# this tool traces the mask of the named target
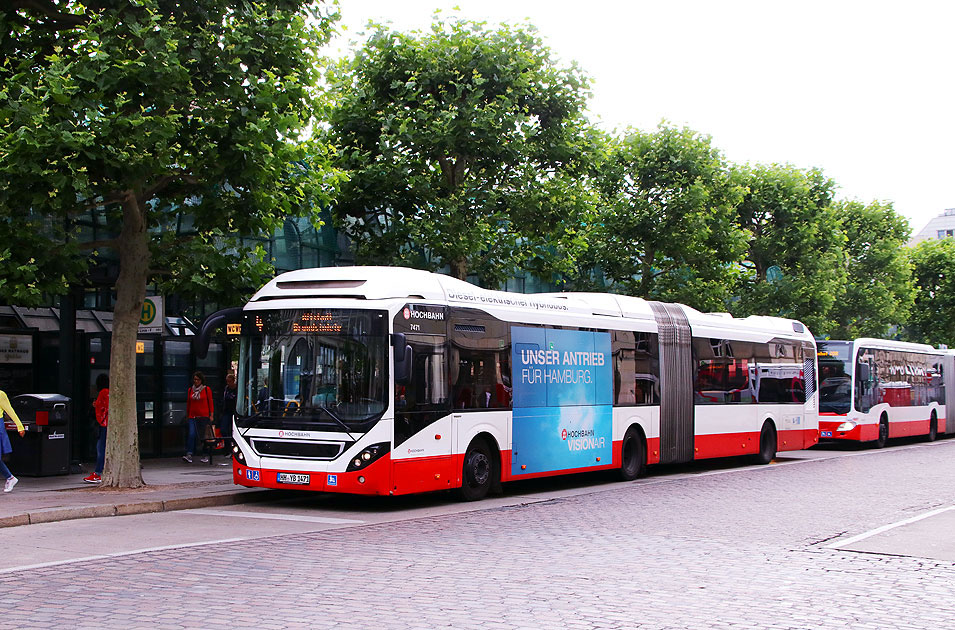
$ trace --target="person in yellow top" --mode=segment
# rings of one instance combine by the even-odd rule
[[[2,460],[2,456],[12,452],[12,445],[5,429],[0,429],[0,472],[6,480],[4,485],[3,492],[10,492],[19,480],[12,474],[6,465]],[[6,393],[0,390],[0,410],[4,414],[12,418],[17,428],[19,434],[22,438],[25,433],[25,429],[13,408]]]

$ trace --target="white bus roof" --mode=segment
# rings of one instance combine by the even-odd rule
[[[817,343],[853,343],[856,348],[863,347],[870,347],[880,349],[904,351],[917,352],[926,352],[936,354],[944,354],[945,350],[938,349],[928,344],[905,342],[893,340],[870,338],[858,338],[854,340],[825,340]]]
[[[613,294],[580,292],[523,294],[488,290],[448,276],[415,269],[394,267],[356,266],[305,269],[284,273],[269,282],[252,297],[250,305],[253,310],[278,306],[268,304],[276,300],[287,300],[301,304],[282,304],[284,308],[305,306],[304,302],[316,299],[351,300],[411,300],[434,301],[462,306],[479,307],[491,314],[527,312],[555,316],[577,315],[588,318],[620,318],[653,322],[655,318],[648,301],[640,298]],[[725,313],[705,314],[687,306],[681,306],[694,330],[698,335],[718,337],[725,331],[749,331],[758,336],[795,336],[812,340],[812,336],[800,322],[784,318],[752,316],[739,320]]]

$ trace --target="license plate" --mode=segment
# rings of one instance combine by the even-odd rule
[[[832,431],[821,431],[821,437],[832,437]]]
[[[310,475],[306,474],[292,473],[284,473],[280,472],[277,476],[277,483],[298,484],[309,484],[310,480]]]

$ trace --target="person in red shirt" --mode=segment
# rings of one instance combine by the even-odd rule
[[[93,404],[98,431],[98,437],[96,446],[97,460],[95,471],[83,479],[85,483],[101,483],[101,475],[104,469],[107,432],[109,400],[109,379],[107,373],[102,373],[97,377],[96,386],[99,392]]]
[[[204,436],[213,416],[213,401],[210,388],[205,385],[205,379],[203,374],[198,371],[193,374],[193,386],[187,390],[187,407],[186,414],[188,428],[186,446],[186,454],[182,457],[185,462],[192,463],[192,455],[195,450],[198,435]],[[200,461],[208,462],[207,456]]]

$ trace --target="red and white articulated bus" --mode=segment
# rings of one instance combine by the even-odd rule
[[[248,486],[384,495],[455,489],[467,500],[479,499],[505,481],[615,468],[625,480],[638,477],[648,464],[687,462],[696,459],[743,455],[767,464],[779,450],[803,449],[818,442],[818,396],[815,374],[816,347],[812,334],[798,321],[767,317],[736,318],[698,312],[688,307],[608,294],[518,294],[485,290],[444,275],[403,268],[356,267],[299,270],[281,275],[262,288],[244,308],[223,311],[205,320],[199,342],[222,323],[240,337],[238,413],[234,429],[233,467],[235,483]]]
[[[879,448],[883,448],[889,438],[924,435],[933,441],[939,432],[955,432],[955,423],[946,423],[946,408],[951,408],[955,396],[953,354],[927,345],[860,337],[852,341],[818,341],[818,364],[820,387],[820,437],[824,440],[846,440],[868,442]]]

